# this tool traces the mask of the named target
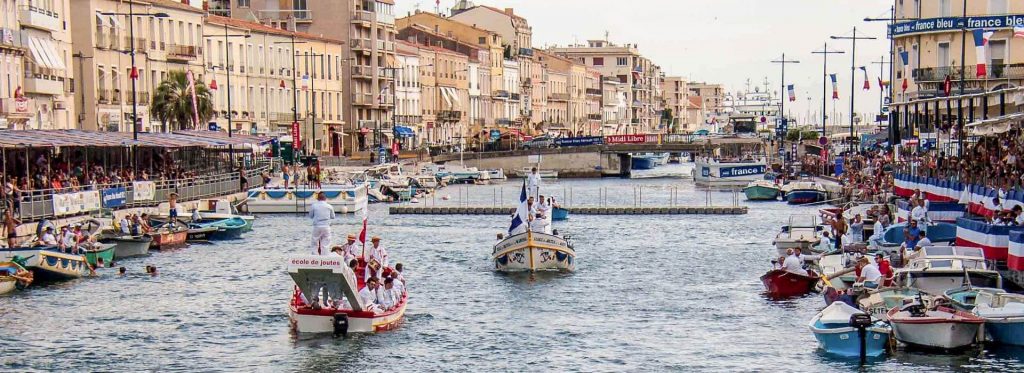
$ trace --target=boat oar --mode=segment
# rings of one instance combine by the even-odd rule
[[[820,275],[821,279],[827,286],[835,288],[832,284],[831,280],[839,277],[849,273],[855,271],[856,267],[850,267],[852,268],[847,268],[843,270],[839,271],[827,276],[823,274]]]

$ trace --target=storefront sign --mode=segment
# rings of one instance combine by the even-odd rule
[[[558,146],[571,147],[578,146],[582,146],[597,145],[602,144],[604,139],[598,136],[594,136],[592,137],[585,137],[563,138],[556,139],[555,142]]]
[[[149,201],[154,199],[155,195],[155,183],[151,181],[137,181],[133,183],[133,201]]]
[[[622,144],[643,143],[647,141],[647,135],[641,134],[633,134],[629,135],[615,135],[607,136],[604,143],[611,144]]]
[[[970,30],[973,29],[996,29],[1017,27],[1024,26],[1024,15],[1003,15],[1004,16],[958,17],[948,17],[924,19],[898,23],[890,26],[890,34],[894,36],[922,33],[952,31],[958,31],[964,28],[964,20],[966,20],[966,28]]]
[[[292,124],[291,133],[293,141],[293,149],[300,149],[302,148],[300,127],[298,122],[293,122]]]
[[[118,187],[114,188],[109,188],[101,190],[102,206],[105,208],[114,208],[122,206],[126,204],[127,190],[123,187]]]

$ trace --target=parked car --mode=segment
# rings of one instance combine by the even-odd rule
[[[553,138],[546,136],[540,136],[542,137],[537,137],[522,143],[522,148],[525,149],[552,148],[554,148],[557,146]]]

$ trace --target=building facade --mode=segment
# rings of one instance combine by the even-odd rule
[[[579,45],[551,48],[549,52],[560,55],[598,71],[601,75],[618,78],[619,82],[630,86],[628,101],[630,118],[626,129],[627,133],[643,133],[665,131],[660,122],[660,105],[661,73],[660,68],[641,54],[635,45],[630,44],[619,46],[604,40],[590,40],[587,45]]]
[[[662,89],[666,112],[670,121],[669,128],[669,133],[690,133],[698,130],[699,122],[695,123],[691,122],[688,115],[690,103],[686,80],[680,77],[665,77],[662,81]]]
[[[425,133],[421,103],[421,92],[420,71],[421,67],[419,47],[414,44],[398,40],[396,46],[396,51],[399,69],[395,78],[396,112],[396,125],[406,127],[412,130],[412,135],[399,139],[403,149],[416,149],[422,144]]]
[[[0,85],[0,128],[19,129],[61,129],[76,128],[74,92],[75,75],[72,67],[71,24],[71,2],[67,0],[41,1],[22,1],[6,0],[0,2],[0,75],[4,80]]]
[[[423,45],[420,48],[422,107],[426,133],[425,140],[428,145],[445,149],[451,149],[463,144],[467,137],[468,106],[469,102],[468,87],[468,69],[469,61],[468,56],[442,48]]]
[[[687,82],[687,89],[690,96],[700,98],[703,115],[700,122],[705,125],[726,124],[728,121],[728,114],[724,110],[723,104],[725,97],[725,90],[721,84],[701,82]],[[691,118],[691,122],[695,120]]]

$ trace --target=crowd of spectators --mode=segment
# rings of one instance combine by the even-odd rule
[[[1024,147],[1024,141],[1019,130],[1015,129],[999,135],[980,138],[975,142],[965,145],[962,161],[954,155],[947,155],[945,151],[933,150],[915,154],[906,154],[906,163],[901,170],[919,176],[926,176],[959,181],[967,184],[982,185],[993,188],[1007,190],[1024,186],[1024,158],[1020,155]]]

